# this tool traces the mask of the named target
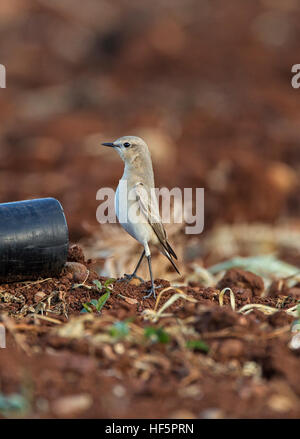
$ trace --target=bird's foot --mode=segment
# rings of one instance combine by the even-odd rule
[[[134,273],[130,274],[131,275],[127,274],[123,274],[125,275],[120,279],[117,280],[117,282],[120,282],[125,281],[129,283],[132,279],[137,279],[142,283],[146,282],[142,279],[142,278],[138,276]]]
[[[147,295],[143,297],[143,300],[150,298],[152,296],[153,296],[155,300],[156,297],[156,293],[155,290],[162,288],[162,285],[157,285],[159,286],[152,285],[150,289],[146,290]]]

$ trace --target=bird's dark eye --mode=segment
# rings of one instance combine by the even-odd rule
[[[130,143],[129,142],[125,142],[123,145],[125,146],[123,147],[127,147],[125,148],[130,147]]]

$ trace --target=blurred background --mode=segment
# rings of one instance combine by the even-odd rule
[[[50,196],[58,198],[64,206],[73,242],[81,242],[90,256],[98,259],[108,274],[119,274],[127,264],[126,259],[139,249],[117,226],[100,226],[96,221],[97,190],[105,186],[116,187],[124,166],[115,153],[100,146],[100,142],[131,134],[142,136],[148,142],[152,153],[157,186],[205,187],[205,230],[201,236],[185,236],[181,227],[170,226],[171,240],[183,261],[188,263],[198,260],[207,264],[235,254],[249,254],[290,249],[288,259],[298,264],[300,193],[300,156],[299,141],[300,91],[291,87],[291,66],[299,62],[300,18],[299,0],[231,0],[225,3],[219,0],[163,0],[157,1],[125,0],[25,0],[2,0],[0,4],[0,63],[7,67],[7,88],[0,90],[0,202]],[[157,265],[155,274],[163,275],[164,266]],[[123,260],[116,258],[116,251],[123,255]]]

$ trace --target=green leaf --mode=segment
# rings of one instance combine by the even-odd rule
[[[170,337],[168,333],[162,328],[148,327],[147,326],[144,330],[144,336],[149,339],[153,342],[155,343],[157,342],[164,343],[164,344],[169,342],[170,341]]]
[[[129,334],[130,330],[129,326],[128,325],[128,321],[120,321],[120,322],[113,323],[115,324],[110,328],[110,335],[116,338],[121,338],[125,337]]]
[[[100,281],[96,279],[97,280],[93,280],[94,285],[95,285],[100,292],[102,289],[102,285]]]
[[[81,310],[81,314],[82,313],[88,312],[91,313],[93,312],[93,308],[92,307],[96,308],[96,309],[99,313],[110,296],[110,292],[108,292],[104,294],[98,299],[99,300],[93,299],[89,302],[87,302],[83,304],[83,309]]]
[[[97,303],[96,308],[98,312],[101,311],[101,310],[110,296],[110,292],[108,292],[104,294],[98,299]]]
[[[29,404],[27,400],[20,394],[12,394],[8,396],[3,395],[5,394],[0,393],[0,413],[1,413],[5,416],[10,412],[14,413],[15,412],[27,412],[25,411],[29,409]]]
[[[206,343],[201,340],[190,340],[186,342],[186,347],[191,350],[197,350],[205,352],[209,352],[209,347]]]
[[[89,302],[85,303],[83,305],[83,310],[80,312],[87,312],[91,313],[92,312],[92,308],[90,307],[91,303]]]

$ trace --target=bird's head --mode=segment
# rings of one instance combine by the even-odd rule
[[[119,154],[123,161],[129,163],[134,161],[138,157],[148,156],[149,152],[148,147],[145,141],[139,137],[135,136],[124,136],[119,138],[113,142],[108,142],[102,143],[102,145],[114,148]]]

